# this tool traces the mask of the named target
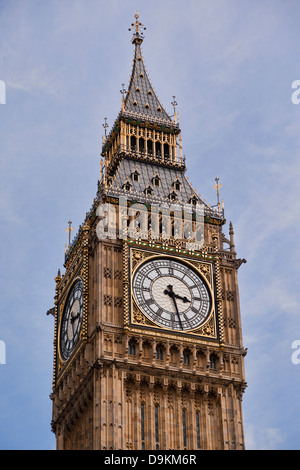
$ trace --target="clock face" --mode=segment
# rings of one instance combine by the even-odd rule
[[[170,258],[159,257],[144,262],[137,270],[134,275],[132,284],[133,294],[137,304],[143,313],[151,320],[162,327],[182,331],[192,330],[200,326],[207,318],[210,313],[212,304],[210,290],[200,275],[192,268],[183,262]]]
[[[60,350],[62,358],[64,361],[69,358],[78,340],[82,321],[83,307],[83,287],[81,279],[78,279],[72,287],[68,296],[63,315],[61,324],[60,337]]]

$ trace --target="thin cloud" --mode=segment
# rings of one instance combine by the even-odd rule
[[[251,450],[272,450],[280,448],[282,444],[284,444],[286,438],[285,437],[279,428],[262,428],[257,425],[249,425],[245,427],[245,431],[246,449]]]

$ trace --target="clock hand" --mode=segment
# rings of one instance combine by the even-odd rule
[[[173,297],[172,296],[183,301],[184,303],[189,302],[191,301],[189,300],[188,300],[186,296],[182,297],[181,296],[174,293],[173,291],[173,287],[172,285],[168,285],[169,290],[167,290],[167,289],[163,292],[171,297]]]
[[[179,321],[181,328],[183,331],[183,327],[182,325],[180,316],[177,305],[175,298],[175,295],[173,295],[172,298],[175,308]]]
[[[72,311],[71,313],[70,317],[71,316],[70,320],[72,329],[72,334],[74,339],[74,316]]]
[[[72,311],[71,316],[71,323],[74,323],[75,321],[79,316],[79,311],[75,316],[73,312]]]
[[[189,302],[190,302],[189,298],[188,300],[186,296],[182,297],[176,294],[174,294],[174,298],[175,297],[183,301],[184,303]]]
[[[76,316],[75,314],[74,316],[74,312],[71,312],[71,316],[70,320],[72,328],[72,333],[74,338],[75,334],[74,327],[74,323],[78,318],[80,314],[80,312],[77,312]]]
[[[164,294],[169,295],[171,298],[174,294],[173,290],[173,286],[172,285],[168,285],[167,287],[168,288],[164,290]]]
[[[168,295],[172,298],[175,308],[179,321],[182,330],[183,330],[183,326],[182,325],[180,316],[177,305],[175,297],[176,297],[176,295],[173,291],[173,286],[171,285],[169,285],[167,286],[169,290],[164,290],[164,294]]]

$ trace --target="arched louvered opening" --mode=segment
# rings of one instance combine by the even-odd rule
[[[155,144],[155,151],[156,157],[161,157],[162,152],[161,151],[161,143],[157,141]]]
[[[167,160],[169,160],[170,156],[170,153],[169,144],[165,143],[164,146],[164,158]]]
[[[136,150],[136,138],[133,134],[130,139],[130,144],[131,150]]]
[[[153,155],[153,144],[152,140],[148,140],[147,143],[147,151],[148,155]]]
[[[145,149],[145,142],[144,138],[141,137],[139,140],[139,148],[140,152],[144,153]]]

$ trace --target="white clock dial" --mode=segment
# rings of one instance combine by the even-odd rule
[[[143,263],[135,272],[132,284],[133,294],[137,304],[144,314],[158,325],[175,330],[192,330],[200,326],[207,318],[210,313],[212,304],[210,291],[204,279],[192,268],[183,262],[167,257],[157,257],[149,260]]]

